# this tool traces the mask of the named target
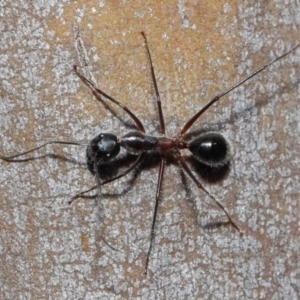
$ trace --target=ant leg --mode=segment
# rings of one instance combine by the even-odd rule
[[[72,197],[71,200],[68,201],[68,204],[71,205],[76,199],[81,198],[85,195],[83,194],[85,194],[91,191],[96,189],[97,187],[97,185],[93,186],[93,187],[89,189],[79,193]],[[94,198],[98,195],[92,195],[94,196],[90,196],[93,198]]]
[[[85,145],[77,142],[59,141],[49,141],[51,142],[47,142],[37,147],[21,153],[15,155],[9,156],[5,156],[1,154],[0,153],[0,158],[5,161],[10,162],[24,162],[29,161],[34,159],[33,157],[25,159],[14,159],[14,158],[28,154],[40,149],[50,144],[55,144],[74,145],[81,146]]]
[[[166,161],[164,156],[161,160],[160,164],[158,181],[157,185],[156,198],[154,213],[152,221],[151,233],[150,244],[148,250],[145,266],[145,275],[147,274],[149,261],[150,256],[152,249],[155,236],[155,226],[158,208],[160,198],[160,194],[162,183],[164,171],[165,163]]]
[[[145,133],[145,130],[143,125],[136,115],[124,105],[120,102],[116,100],[112,97],[107,94],[95,86],[95,84],[88,79],[79,72],[76,65],[73,66],[75,72],[80,79],[86,84],[90,87],[89,88],[93,91],[93,93],[102,95],[120,107],[130,116],[137,126],[141,132]]]
[[[112,178],[102,182],[101,185],[101,186],[113,181],[114,181],[126,175],[131,171],[137,167],[137,165],[141,163],[141,162],[144,158],[146,154],[144,151],[143,153],[141,153],[133,164],[127,169],[120,174],[115,177]],[[80,193],[72,197],[68,204],[72,204],[76,199],[80,198],[85,194],[97,188],[99,186],[97,185],[96,185],[91,188]]]
[[[127,169],[120,174],[113,178],[102,182],[101,185],[104,185],[111,182],[116,180],[126,175],[132,170],[136,168],[138,164],[142,162],[142,161],[145,157],[146,156],[146,152],[142,152],[144,153],[141,153],[132,165]]]
[[[159,93],[156,79],[154,69],[150,52],[148,44],[147,38],[144,32],[142,31],[141,33],[143,37],[145,42],[146,50],[147,51],[150,63],[152,80],[154,85],[157,102],[158,108],[159,116],[161,131],[164,135],[165,131],[165,125],[163,113],[161,105],[161,101]]]
[[[175,154],[180,164],[183,169],[190,177],[196,184],[198,187],[199,188],[203,190],[210,198],[214,200],[217,205],[221,208],[226,215],[230,224],[239,232],[240,236],[244,235],[243,234],[241,230],[239,228],[231,218],[229,214],[226,210],[224,206],[208,191],[206,190],[193,174],[184,159],[180,154],[179,152]]]
[[[280,56],[276,58],[272,61],[264,65],[242,80],[231,87],[225,91],[221,93],[216,96],[207,104],[201,109],[189,120],[187,122],[182,129],[180,133],[181,136],[187,132],[194,123],[207,109],[221,98],[243,84],[244,83],[258,74],[279,60],[283,58],[292,52],[300,46],[300,44],[298,44],[291,49],[287,52]]]
[[[95,196],[99,199],[96,200],[101,201],[101,198],[100,200],[98,196],[102,195],[101,194],[101,188],[102,184],[100,180],[99,172],[99,168],[98,170],[97,166],[95,162],[94,167],[94,168],[96,172],[96,179],[97,185],[96,184],[97,191],[97,195]],[[100,232],[100,236],[104,243],[113,250],[115,251],[119,251],[119,250],[108,243],[101,233]],[[98,208],[99,206],[98,207],[99,204],[97,203]]]

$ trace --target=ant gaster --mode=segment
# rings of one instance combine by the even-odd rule
[[[129,115],[136,125],[138,130],[130,132],[119,138],[113,134],[109,133],[101,133],[91,140],[86,150],[88,167],[92,174],[96,175],[97,185],[88,190],[80,193],[73,197],[69,202],[70,204],[76,199],[81,197],[88,192],[97,188],[99,194],[101,186],[125,176],[142,162],[148,152],[158,151],[161,155],[156,194],[156,201],[152,221],[150,241],[145,264],[145,273],[147,273],[149,261],[155,236],[155,226],[166,159],[166,154],[172,154],[178,162],[181,167],[202,191],[210,197],[225,214],[229,220],[221,224],[228,224],[232,226],[242,235],[242,232],[232,219],[223,205],[207,190],[203,186],[193,173],[183,157],[181,155],[180,150],[187,149],[191,152],[195,159],[204,164],[214,168],[219,168],[227,164],[229,160],[229,147],[227,142],[221,134],[214,132],[210,132],[203,134],[189,142],[184,141],[186,132],[190,129],[197,119],[215,103],[221,98],[241,85],[268,67],[289,54],[299,47],[299,43],[290,50],[272,61],[264,65],[241,81],[216,96],[203,107],[191,118],[186,123],[178,134],[174,138],[160,137],[156,137],[145,134],[144,126],[137,116],[128,108],[95,86],[95,84],[80,73],[75,65],[74,72],[90,87],[94,94],[103,96],[123,109]],[[121,147],[130,153],[138,156],[132,165],[120,174],[114,177],[104,181],[100,181],[99,170],[99,165],[112,161],[119,153]],[[141,32],[143,37],[150,64],[152,80],[154,85],[159,115],[160,126],[160,130],[163,135],[165,134],[165,125],[161,102],[151,56],[145,32]],[[60,144],[83,145],[77,142],[55,141],[51,141],[28,151],[11,156],[6,156],[0,155],[0,158],[8,162],[25,161],[31,160],[33,158],[21,159],[15,159],[15,158],[35,151],[49,144]]]

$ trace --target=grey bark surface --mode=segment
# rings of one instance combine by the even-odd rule
[[[300,207],[299,203],[300,183],[300,53],[298,49],[224,98],[207,112],[191,129],[194,134],[202,128],[223,132],[231,145],[231,167],[226,177],[217,182],[202,181],[204,186],[223,204],[244,233],[242,238],[230,226],[206,231],[201,226],[211,222],[226,220],[222,211],[188,178],[172,160],[167,163],[165,172],[154,243],[147,277],[143,273],[149,242],[159,165],[153,160],[120,180],[103,187],[102,196],[96,200],[78,200],[70,206],[68,202],[72,196],[94,185],[95,180],[85,166],[85,147],[51,145],[34,153],[39,158],[25,163],[10,163],[0,160],[0,299],[298,299],[300,292]],[[81,69],[106,92],[132,109],[144,123],[148,133],[160,135],[157,111],[148,60],[140,31],[146,31],[153,60],[165,115],[168,137],[177,134],[185,122],[214,96],[237,82],[261,66],[287,51],[299,42],[300,1],[208,1],[156,1],[17,1],[0,1],[0,154],[11,155],[24,151],[51,140],[79,141],[85,144],[99,132],[112,132],[120,136],[134,128],[132,121],[123,111],[106,101],[98,103],[91,92],[74,74],[73,65],[87,64]],[[55,153],[66,158],[53,157]]]

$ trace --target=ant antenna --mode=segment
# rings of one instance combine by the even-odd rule
[[[65,141],[49,141],[39,146],[21,153],[19,153],[15,155],[9,156],[5,156],[1,154],[0,153],[0,158],[8,162],[24,162],[29,161],[34,159],[33,157],[24,159],[15,159],[15,158],[31,153],[44,147],[47,145],[52,144],[60,144],[69,145],[84,146],[88,146],[85,144],[83,144],[76,142],[69,141],[71,142]]]

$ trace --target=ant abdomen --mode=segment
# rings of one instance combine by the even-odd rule
[[[192,153],[195,158],[200,162],[206,165],[213,167],[221,167],[229,162],[229,146],[225,138],[221,134],[214,132],[210,132],[205,134],[204,134],[197,138],[193,140],[188,144],[188,148]]]
[[[112,134],[106,133],[101,133],[93,139],[91,141],[86,151],[87,159],[87,163],[88,167],[91,172],[91,173],[95,174],[95,164],[97,165],[103,163],[111,161],[114,158],[119,154],[120,150],[120,146],[119,144],[116,136]]]

